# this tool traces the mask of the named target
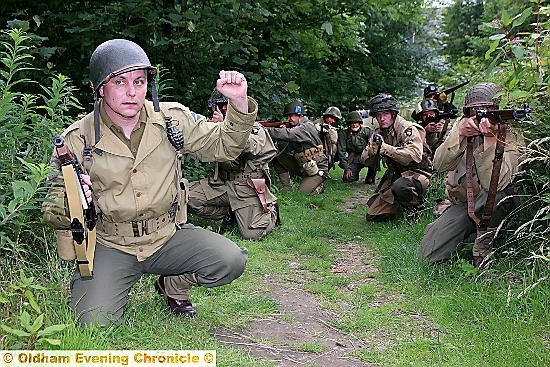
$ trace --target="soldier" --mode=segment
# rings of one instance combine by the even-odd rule
[[[378,121],[380,128],[376,130],[370,143],[363,152],[361,157],[365,165],[371,165],[380,157],[387,163],[388,167],[375,193],[368,201],[367,221],[380,221],[387,220],[398,214],[404,209],[411,215],[416,214],[422,205],[432,171],[430,162],[424,151],[425,131],[420,125],[407,121],[400,116],[395,97],[389,94],[381,93],[372,98],[370,114]]]
[[[96,225],[97,237],[93,274],[92,278],[83,278],[77,270],[71,282],[71,305],[81,323],[107,324],[121,321],[130,288],[146,273],[160,274],[155,284],[174,314],[195,317],[195,311],[188,294],[192,285],[199,285],[210,288],[230,283],[242,274],[247,260],[247,251],[220,235],[186,223],[187,181],[181,177],[181,154],[190,154],[203,161],[221,161],[236,159],[246,144],[257,113],[257,103],[247,96],[247,81],[243,75],[235,71],[220,71],[216,88],[230,100],[225,123],[212,123],[179,103],[171,102],[159,103],[154,78],[156,72],[143,49],[133,42],[122,39],[112,39],[96,47],[90,59],[90,72],[94,90],[94,111],[67,128],[64,133],[65,144],[82,163],[88,174],[81,176],[82,187],[88,202],[95,202],[100,214]],[[58,159],[54,153],[51,166],[57,171],[50,193],[53,201],[44,202],[44,219],[58,229],[58,249],[65,259],[74,258],[74,254],[63,252],[72,249],[71,224],[66,212],[65,193]],[[151,80],[152,101],[145,100],[149,76]]]
[[[243,239],[257,240],[271,232],[278,222],[278,210],[276,198],[269,189],[270,181],[268,163],[277,155],[277,150],[270,136],[259,123],[255,123],[244,151],[237,159],[230,162],[215,163],[214,173],[212,177],[190,183],[188,206],[191,212],[203,218],[217,220],[223,220],[222,227],[222,232],[230,225],[236,223]],[[223,100],[228,100],[222,95],[212,95],[208,105],[215,105],[218,111],[224,111]],[[213,111],[214,120],[219,122],[223,121],[224,117],[222,112]],[[216,102],[212,104],[214,96]]]
[[[441,114],[436,102],[430,99],[425,99],[420,104],[420,110],[418,123],[426,130],[426,148],[428,149],[430,158],[433,159],[433,156],[437,148],[443,141],[446,135],[450,120],[440,118]]]
[[[290,128],[282,127],[268,127],[266,129],[273,139],[287,143],[284,153],[279,155],[274,162],[274,168],[279,174],[282,184],[290,187],[290,171],[297,176],[301,176],[300,190],[308,194],[313,195],[320,193],[324,191],[324,182],[327,177],[328,165],[328,159],[324,152],[322,142],[315,126],[304,114],[304,105],[299,101],[295,101],[285,106],[284,114],[288,117]]]
[[[366,147],[370,144],[372,134],[372,130],[366,126],[362,126],[363,122],[362,117],[359,111],[354,111],[349,113],[346,121],[349,125],[347,129],[339,131],[338,146],[339,165],[344,171],[342,179],[345,182],[354,182],[359,180],[360,171],[365,167],[361,160],[361,154]],[[368,173],[365,179],[365,184],[373,184],[375,180],[376,167],[369,167]]]
[[[215,89],[211,93],[210,99],[209,97],[207,104],[208,108],[208,113],[207,120],[217,122],[222,122],[227,114],[228,104],[228,100],[225,96]]]
[[[313,122],[319,133],[327,156],[329,160],[329,169],[332,168],[338,158],[337,153],[338,131],[336,126],[342,117],[339,107],[331,106],[327,108],[322,117],[314,121]]]
[[[464,243],[475,239],[473,249],[474,265],[479,266],[491,250],[491,243],[496,233],[496,229],[504,219],[518,204],[513,179],[518,170],[520,154],[517,149],[523,145],[523,138],[513,132],[507,135],[502,158],[502,164],[496,189],[495,205],[487,230],[476,230],[476,224],[468,213],[468,185],[472,192],[471,207],[478,217],[484,211],[489,191],[497,140],[496,135],[498,127],[490,118],[482,118],[478,126],[476,119],[476,109],[498,109],[499,101],[496,96],[500,89],[498,85],[491,83],[478,83],[466,93],[462,119],[454,126],[441,146],[435,151],[434,166],[438,171],[447,172],[445,184],[449,205],[435,221],[427,226],[419,251],[419,257],[433,263],[448,260]],[[472,154],[472,168],[467,168],[467,154]],[[472,146],[472,153],[467,152],[468,141]],[[467,175],[473,177],[468,181]]]

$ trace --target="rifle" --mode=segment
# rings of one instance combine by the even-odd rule
[[[380,171],[381,167],[380,168],[381,161],[381,157],[380,153],[382,141],[383,141],[382,137],[378,134],[374,134],[372,137],[373,141],[377,144],[376,163],[376,171]]]
[[[269,119],[267,120],[257,120],[255,121],[266,127],[283,127],[288,128],[290,127],[289,123],[285,121],[286,122],[275,120]]]
[[[479,125],[482,118],[490,118],[490,122],[493,124],[499,124],[503,123],[508,120],[519,120],[527,117],[532,111],[528,104],[525,104],[523,109],[515,108],[499,110],[489,110],[485,109],[476,111],[476,119]]]
[[[96,234],[97,212],[94,203],[88,203],[82,186],[81,177],[84,173],[76,157],[68,148],[65,144],[63,137],[56,133],[53,138],[53,142],[56,154],[60,161],[68,204],[71,223],[71,232],[76,255],[77,264],[82,277],[88,278],[93,276],[93,263],[96,241]]]

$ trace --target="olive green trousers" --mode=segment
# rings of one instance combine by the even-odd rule
[[[223,285],[231,282],[243,273],[247,260],[247,250],[240,248],[233,242],[218,234],[187,223],[160,249],[144,261],[138,261],[136,257],[116,249],[106,247],[98,243],[95,250],[94,275],[92,279],[82,279],[77,269],[71,283],[71,306],[75,312],[78,320],[82,324],[96,323],[104,325],[121,322],[124,307],[128,301],[130,288],[146,273],[169,276],[183,274],[192,274],[199,285],[209,288]],[[179,300],[177,289],[170,289],[171,282],[165,282],[167,294]]]

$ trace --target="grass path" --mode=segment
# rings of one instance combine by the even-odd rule
[[[231,285],[213,289],[195,288],[191,295],[199,315],[195,320],[173,317],[152,287],[153,276],[144,277],[132,290],[123,325],[104,328],[90,327],[86,328],[72,327],[62,333],[62,349],[216,349],[219,366],[389,366],[402,365],[425,366],[550,366],[550,287],[545,282],[518,298],[531,281],[513,273],[505,260],[487,273],[479,274],[460,261],[434,267],[415,261],[415,254],[425,226],[433,218],[427,212],[416,222],[411,224],[401,221],[368,225],[365,220],[365,203],[374,188],[360,184],[346,185],[333,178],[323,195],[310,197],[297,192],[277,193],[281,205],[283,225],[262,241],[244,241],[231,234],[231,238],[249,250],[249,261],[245,274]],[[37,278],[49,283],[54,291],[39,297],[50,323],[73,322],[67,304],[69,268],[54,264]]]

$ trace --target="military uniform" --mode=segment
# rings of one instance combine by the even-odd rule
[[[464,243],[476,239],[476,224],[468,217],[466,189],[466,139],[460,142],[459,130],[460,122],[452,128],[448,137],[436,151],[434,159],[434,168],[441,172],[447,172],[445,184],[447,198],[451,203],[435,221],[427,226],[421,244],[418,256],[430,262],[438,262],[450,259],[453,253]],[[514,197],[515,189],[513,182],[513,177],[518,171],[519,156],[518,148],[524,144],[521,136],[511,131],[507,135],[504,153],[497,189],[496,204],[488,227],[494,230],[502,221],[518,204],[518,199]],[[474,151],[473,183],[475,211],[480,218],[486,202],[495,154],[495,145],[484,151],[482,136],[473,137]],[[500,202],[503,197],[508,197],[505,201]]]
[[[322,141],[326,141],[325,142],[324,146],[327,157],[332,167],[338,158],[337,141],[338,143],[338,132],[337,128],[323,121],[323,117],[318,119],[313,121],[316,128]]]
[[[82,323],[120,321],[130,288],[145,272],[164,275],[187,274],[201,286],[213,287],[229,283],[243,273],[247,258],[247,252],[222,236],[185,223],[188,189],[187,180],[180,180],[180,162],[174,148],[168,140],[163,116],[171,116],[186,139],[182,152],[202,161],[223,161],[237,158],[245,146],[257,112],[257,103],[249,98],[248,114],[239,112],[230,104],[225,123],[211,123],[179,103],[160,103],[160,112],[155,112],[151,102],[146,101],[140,113],[139,120],[128,140],[121,129],[112,123],[104,111],[103,102],[99,103],[101,136],[92,149],[93,162],[89,171],[95,201],[100,214],[97,226],[97,244],[93,279],[83,279],[77,270],[71,282],[72,293],[71,304]],[[44,219],[58,229],[58,237],[72,243],[58,159],[53,156],[52,165],[57,172],[50,194],[56,203],[44,202]],[[95,118],[91,112],[64,131],[65,143],[81,163],[86,133]],[[177,290],[166,283],[166,292],[175,298],[188,296],[179,294]]]
[[[372,134],[372,130],[362,125],[356,133],[350,127],[344,130],[340,130],[338,140],[338,146],[339,166],[345,170],[349,169],[352,173],[351,179],[344,181],[349,182],[353,182],[359,180],[360,171],[367,166],[362,163],[361,156],[363,150],[369,146]]]
[[[188,206],[191,212],[208,219],[221,220],[232,212],[234,213],[241,236],[246,239],[259,239],[272,231],[277,221],[276,197],[272,194],[269,188],[270,180],[268,164],[276,155],[277,151],[271,138],[261,125],[255,123],[244,151],[236,160],[219,164],[218,177],[213,177],[190,183]]]
[[[315,125],[303,115],[296,126],[291,128],[278,128],[270,127],[266,128],[271,137],[276,140],[288,142],[286,149],[287,154],[291,154],[295,161],[295,163],[288,159],[286,161],[280,160],[277,163],[289,171],[299,173],[303,177],[300,184],[300,190],[309,194],[316,194],[324,191],[324,182],[327,176],[328,166],[328,159],[324,152],[322,143]]]
[[[429,183],[429,179],[432,170],[430,161],[424,152],[425,131],[420,125],[407,121],[397,114],[394,123],[387,129],[379,129],[375,132],[380,134],[384,141],[380,150],[380,155],[388,167],[379,185],[376,193],[369,199],[368,206],[367,220],[375,221],[387,219],[401,212],[403,208],[413,210],[421,205]],[[377,156],[369,154],[369,149],[364,149],[361,158],[365,165],[372,165]]]

